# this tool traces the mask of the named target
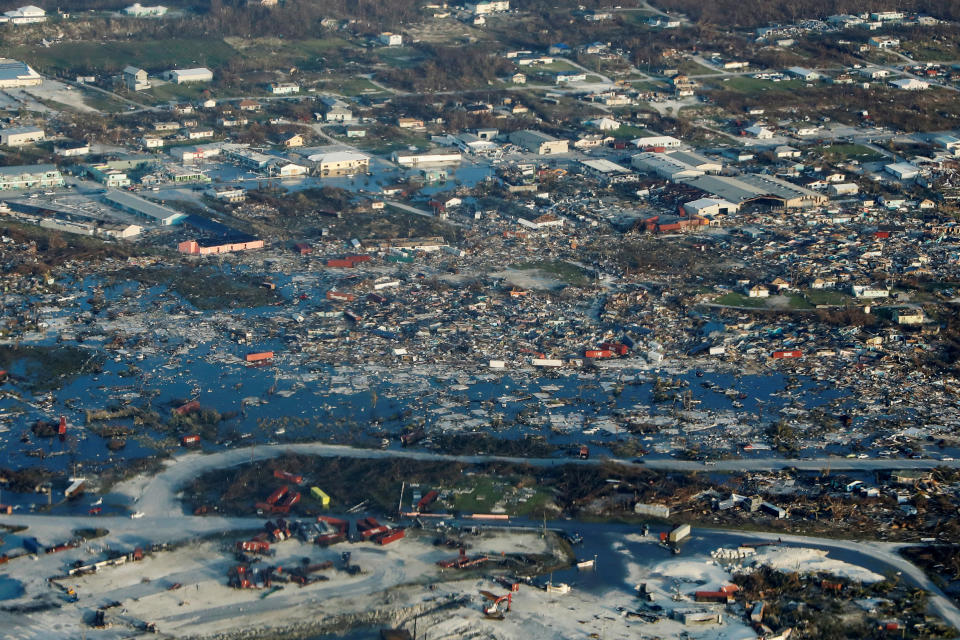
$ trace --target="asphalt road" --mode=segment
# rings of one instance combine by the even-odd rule
[[[144,513],[142,518],[119,517],[34,515],[18,514],[0,516],[0,523],[27,525],[31,534],[47,541],[65,539],[74,528],[96,526],[110,530],[109,539],[127,547],[158,541],[173,541],[228,530],[259,529],[263,519],[184,515],[178,494],[189,481],[205,472],[268,459],[287,453],[379,459],[443,460],[472,463],[508,462],[547,466],[567,464],[596,465],[608,460],[532,459],[498,456],[456,456],[421,451],[360,449],[339,445],[306,443],[286,445],[265,445],[208,454],[190,453],[171,460],[163,471],[149,478],[138,477],[117,486],[113,496],[127,496],[131,502],[131,509]],[[900,544],[875,541],[842,540],[744,531],[737,534],[748,538],[772,540],[779,536],[785,542],[856,552],[887,565],[891,570],[898,571],[929,592],[931,610],[960,630],[960,611],[924,573],[897,553]],[[825,468],[838,469],[872,470],[896,468],[931,468],[941,464],[957,467],[957,461],[825,458],[806,460],[786,460],[775,458],[757,458],[721,461],[706,466],[702,463],[669,459],[647,460],[642,465],[653,469],[739,471],[760,471],[791,467],[816,470]],[[558,526],[579,529],[606,526],[601,524],[559,523]]]
[[[129,496],[133,502],[132,508],[152,517],[169,517],[182,514],[182,509],[176,497],[177,492],[191,480],[208,471],[236,466],[246,463],[274,458],[287,453],[377,459],[401,459],[474,463],[500,462],[526,464],[543,467],[570,464],[596,465],[611,462],[635,464],[625,459],[596,458],[588,460],[568,458],[529,458],[483,455],[453,455],[422,451],[362,449],[347,446],[318,443],[303,443],[280,445],[261,445],[222,451],[210,454],[192,453],[179,456],[169,462],[165,469],[145,482],[136,479],[117,486],[117,492]],[[815,471],[820,469],[871,471],[890,469],[930,469],[940,466],[960,467],[960,461],[941,461],[928,459],[842,458],[835,457],[798,460],[766,457],[715,461],[708,463],[670,459],[645,459],[642,464],[645,468],[685,471],[766,471],[789,468]]]

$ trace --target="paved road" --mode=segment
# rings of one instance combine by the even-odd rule
[[[208,471],[232,467],[251,462],[269,459],[289,453],[298,454],[378,459],[399,459],[479,463],[498,462],[526,464],[543,467],[570,464],[594,465],[609,462],[634,464],[623,459],[522,458],[518,457],[479,455],[451,455],[424,451],[363,449],[322,443],[303,443],[283,445],[262,445],[246,448],[232,449],[211,454],[189,453],[172,459],[163,471],[145,481],[136,479],[117,486],[117,492],[130,497],[135,503],[133,508],[150,517],[169,517],[183,514],[175,494],[191,480]],[[942,465],[959,468],[960,461],[941,461],[925,459],[871,459],[826,458],[795,460],[767,457],[750,458],[718,461],[708,464],[700,462],[671,459],[648,459],[641,464],[647,468],[686,471],[766,471],[793,467],[798,469],[815,471],[823,469],[871,471],[887,469],[931,469]]]
[[[33,515],[0,515],[0,523],[27,525],[32,535],[48,541],[62,539],[68,531],[85,526],[99,526],[110,530],[109,540],[128,546],[163,540],[172,541],[227,530],[256,529],[262,526],[261,519],[185,515],[180,504],[178,493],[192,479],[205,472],[267,459],[288,453],[382,459],[443,460],[473,463],[494,462],[516,462],[542,466],[568,464],[599,465],[605,460],[536,459],[496,456],[455,456],[421,451],[360,449],[339,445],[306,443],[286,445],[265,445],[208,454],[190,453],[169,461],[163,471],[149,478],[138,477],[117,486],[115,494],[129,497],[133,509],[144,513],[143,518]],[[772,457],[723,461],[708,466],[695,462],[666,459],[645,461],[644,466],[657,469],[686,470],[770,470],[789,466],[815,470],[824,468],[869,470],[896,468],[929,468],[942,464],[958,467],[958,461],[825,458],[808,460],[783,460]],[[931,609],[957,628],[960,628],[960,611],[921,570],[897,554],[898,544],[870,541],[840,540],[778,534],[786,542],[860,553],[901,572],[930,593]],[[777,534],[749,532],[737,532],[745,537],[772,540]],[[567,523],[558,523],[562,527],[604,526]]]

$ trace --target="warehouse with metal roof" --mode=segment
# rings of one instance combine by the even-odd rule
[[[35,71],[25,63],[15,60],[4,58],[0,58],[0,88],[11,88],[33,86],[37,86],[42,84],[42,76]]]
[[[703,175],[681,178],[679,181],[713,196],[741,205],[751,202],[768,203],[790,209],[814,207],[828,201],[825,195],[768,175],[760,174],[744,174],[735,177]]]
[[[102,197],[105,202],[119,209],[145,217],[149,218],[162,225],[173,225],[187,218],[186,214],[168,208],[131,194],[120,191],[109,191]]]

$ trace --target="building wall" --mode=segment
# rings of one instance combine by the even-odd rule
[[[239,243],[228,243],[221,245],[202,247],[194,240],[182,242],[178,245],[178,252],[193,255],[210,255],[228,253],[247,250],[259,249],[264,247],[264,242],[261,240]]]
[[[39,187],[44,187],[63,186],[64,182],[63,178],[59,171],[48,171],[50,172],[32,173],[25,173],[18,175],[0,175],[0,191],[5,190],[12,190]]]

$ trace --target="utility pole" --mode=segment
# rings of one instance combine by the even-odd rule
[[[402,482],[402,483],[399,501],[398,504],[398,511],[397,513],[399,518],[400,513],[402,513],[402,506],[403,496],[405,488],[405,481]]]

